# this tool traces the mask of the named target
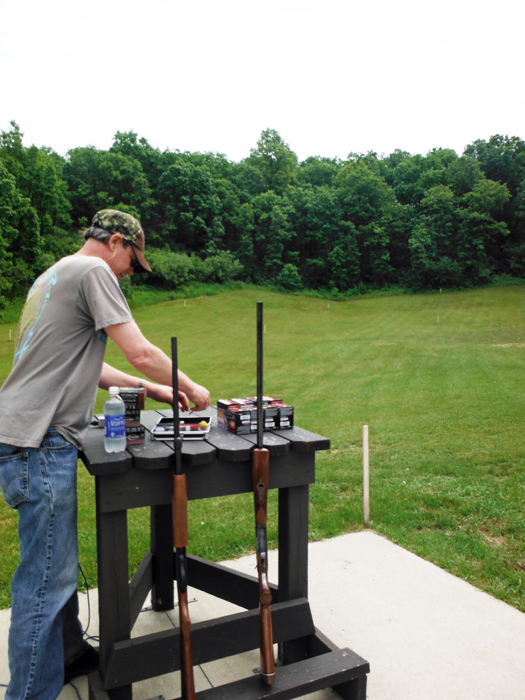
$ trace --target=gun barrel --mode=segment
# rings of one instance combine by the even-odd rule
[[[178,388],[178,369],[177,338],[171,338],[172,361],[173,409],[174,444],[172,494],[173,537],[175,550],[175,558],[179,611],[181,682],[182,700],[195,700],[195,692],[191,640],[191,622],[189,614],[187,592],[187,561],[186,548],[188,541],[187,493],[186,476],[182,471],[182,440],[179,427]]]
[[[275,681],[275,666],[273,650],[273,638],[271,612],[270,606],[272,598],[268,580],[267,534],[267,499],[269,479],[269,450],[263,446],[264,417],[263,412],[263,302],[257,302],[257,446],[253,451],[252,463],[253,471],[253,485],[256,528],[256,547],[259,584],[261,679],[266,685],[273,685]]]
[[[263,431],[264,427],[263,406],[263,302],[257,302],[257,446],[259,449],[263,448]]]

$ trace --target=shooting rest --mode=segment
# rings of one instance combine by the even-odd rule
[[[100,671],[88,676],[90,700],[132,700],[132,683],[179,670],[178,628],[131,639],[131,631],[150,591],[154,611],[166,611],[174,608],[174,561],[172,540],[170,442],[153,441],[147,431],[144,445],[131,446],[123,453],[105,453],[102,429],[90,428],[80,457],[91,475],[95,476],[99,607]],[[196,693],[198,700],[255,700],[269,696],[285,700],[332,687],[346,700],[365,700],[369,663],[349,649],[339,649],[314,626],[308,599],[308,519],[309,485],[315,481],[315,451],[329,449],[329,439],[298,428],[264,433],[265,446],[270,450],[270,489],[279,488],[279,541],[278,586],[272,586],[272,615],[274,642],[280,646],[275,686],[264,686],[258,675]],[[193,662],[197,665],[259,648],[259,580],[189,554],[188,585],[244,608],[243,612],[192,625]],[[251,455],[257,435],[236,436],[217,427],[215,416],[208,441],[184,442],[182,456],[190,500],[253,492]],[[151,506],[151,547],[132,579],[128,580],[127,509]],[[149,431],[161,415],[172,416],[172,411],[142,411],[141,422]]]

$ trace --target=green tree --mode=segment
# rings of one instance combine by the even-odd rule
[[[309,157],[300,163],[297,172],[297,179],[300,184],[310,184],[316,187],[326,186],[332,187],[335,176],[344,164],[337,158],[332,159],[324,157]]]
[[[70,206],[66,182],[62,178],[64,159],[50,149],[33,146],[28,148],[23,145],[23,135],[16,123],[12,122],[10,131],[0,133],[0,159],[10,173],[14,176],[17,190],[30,204],[38,219],[38,232],[32,239],[27,231],[21,249],[24,261],[37,273],[63,255],[71,253],[78,248],[78,239],[71,230]],[[45,246],[40,245],[45,239]]]
[[[485,179],[478,182],[472,191],[465,194],[462,198],[460,204],[460,223],[458,233],[458,260],[464,264],[469,280],[475,283],[486,282],[497,267],[499,252],[509,232],[506,223],[501,218],[503,207],[510,197],[509,191],[505,185]]]
[[[346,164],[337,175],[335,182],[344,221],[352,223],[355,228],[361,262],[361,274],[363,281],[383,285],[394,280],[394,269],[391,263],[391,240],[389,234],[389,229],[400,213],[392,190],[381,176],[373,172],[365,162],[358,160]]]
[[[70,191],[70,197],[73,208],[72,215],[77,226],[82,227],[87,226],[96,211],[105,208],[113,208],[126,211],[141,220],[149,215],[156,203],[152,196],[152,192],[139,160],[133,157],[119,152],[101,151],[93,147],[84,147],[70,150],[64,167],[63,174]]]
[[[291,184],[295,181],[298,161],[297,156],[282,139],[278,132],[272,129],[268,129],[262,132],[256,148],[251,149],[250,156],[246,159],[246,163],[258,169],[263,177],[267,189],[271,189],[281,196]]]
[[[15,177],[9,173],[0,158],[0,305],[4,305],[7,297],[24,295],[30,283],[34,277],[35,265],[40,249],[39,224],[37,214],[27,198],[23,197],[16,185]]]
[[[295,234],[290,224],[289,216],[291,212],[291,208],[287,200],[277,195],[274,191],[271,190],[254,198],[252,205],[254,216],[254,255],[257,266],[257,278],[261,280],[267,279],[272,280],[276,279],[284,264],[284,256],[289,247],[290,242]]]
[[[221,248],[224,229],[219,217],[221,204],[214,187],[210,173],[205,166],[196,166],[190,163],[175,163],[162,175],[159,185],[159,191],[166,205],[165,222],[162,236],[172,249],[187,250],[203,254],[207,251],[215,252]]]
[[[409,281],[422,288],[435,288],[460,285],[462,281],[464,265],[457,260],[457,233],[459,222],[458,200],[449,186],[439,185],[430,189],[420,203],[420,214],[414,227],[408,243],[411,259],[412,275]]]

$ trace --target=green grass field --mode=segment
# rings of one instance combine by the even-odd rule
[[[317,482],[311,489],[310,536],[315,540],[362,528],[362,425],[370,426],[370,526],[376,531],[525,612],[525,447],[523,423],[525,418],[525,285],[460,292],[361,299],[339,302],[246,289],[215,296],[169,302],[134,310],[134,316],[147,337],[168,352],[171,334],[179,337],[179,366],[211,390],[212,400],[255,394],[255,301],[265,303],[265,392],[278,395],[296,406],[296,424],[331,438],[331,450],[317,454]],[[235,557],[253,550],[252,496],[248,495],[190,503],[190,552],[216,560]],[[94,483],[81,465],[79,471],[80,516],[79,537],[81,562],[91,585],[96,585]],[[0,605],[9,606],[9,583],[17,558],[16,514],[0,503],[1,554]],[[140,510],[129,513],[131,571],[148,548],[149,513]],[[8,376],[14,344],[8,340],[10,328],[15,335],[15,324],[0,326],[0,382]],[[270,544],[276,545],[276,501],[273,493],[268,514]],[[109,346],[107,360],[119,367],[128,369],[117,348]],[[99,391],[96,408],[100,412],[105,394]]]

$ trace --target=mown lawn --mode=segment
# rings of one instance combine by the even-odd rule
[[[331,438],[331,450],[317,455],[317,483],[311,488],[310,539],[329,537],[362,528],[362,426],[367,423],[370,433],[370,527],[387,537],[525,612],[525,516],[523,511],[525,487],[525,446],[523,425],[525,417],[525,287],[513,286],[452,293],[358,299],[342,303],[248,289],[216,296],[168,302],[135,310],[134,316],[148,338],[168,351],[171,334],[179,337],[179,363],[186,372],[209,388],[213,399],[255,394],[255,301],[265,301],[265,392],[280,396],[296,406],[296,424]],[[251,495],[190,503],[190,552],[216,560],[238,556],[253,549],[253,520]],[[81,562],[91,586],[96,584],[93,481],[81,465],[79,472]],[[0,605],[9,606],[9,583],[17,558],[16,514],[0,503],[1,554]],[[134,569],[148,546],[149,513],[140,510],[130,513],[130,571]],[[13,343],[8,340],[10,325],[0,326],[0,382],[6,378],[11,363]],[[268,514],[270,543],[276,545],[276,501],[273,493]],[[128,368],[117,348],[109,346],[107,360],[124,369]],[[99,392],[96,410],[101,410],[105,392]]]

